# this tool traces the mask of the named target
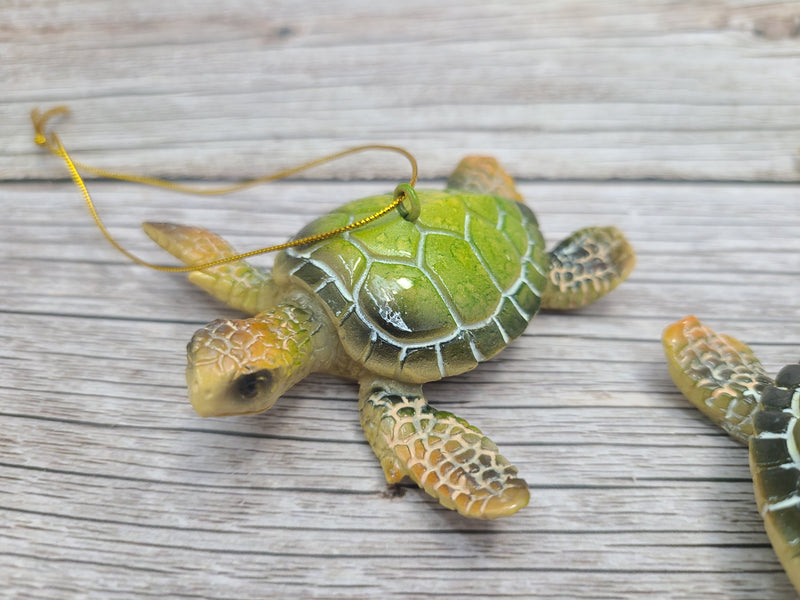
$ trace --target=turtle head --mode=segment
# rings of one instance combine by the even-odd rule
[[[257,413],[269,409],[281,395],[311,371],[313,350],[312,332],[307,326],[309,319],[305,312],[291,307],[280,307],[274,310],[249,319],[219,319],[197,331],[186,348],[188,361],[186,375],[190,400],[197,413],[204,417],[238,415]]]

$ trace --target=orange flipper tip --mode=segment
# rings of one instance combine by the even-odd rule
[[[523,508],[527,506],[530,500],[530,493],[527,487],[517,487],[508,491],[497,507],[492,506],[490,501],[486,514],[487,518],[492,519],[511,515]]]
[[[662,339],[665,346],[670,347],[685,345],[688,341],[686,332],[690,330],[701,326],[700,321],[692,315],[689,315],[667,326],[662,335]]]

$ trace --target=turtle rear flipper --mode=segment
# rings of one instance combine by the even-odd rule
[[[513,179],[500,165],[495,158],[486,156],[468,156],[462,159],[447,181],[447,188],[491,195],[510,199],[523,203],[523,198],[516,189]]]
[[[691,403],[734,438],[746,444],[753,434],[753,419],[763,389],[773,382],[751,349],[741,342],[729,336],[716,333],[691,315],[665,328],[662,338],[670,374],[679,389]]]
[[[379,383],[362,384],[360,396],[360,416],[365,435],[382,466],[388,483],[396,483],[407,475],[444,506],[471,518],[492,519],[513,514],[528,504],[529,492],[525,481],[517,477],[517,469],[499,453],[496,445],[476,428],[452,414],[436,410],[428,404],[418,389],[400,390],[395,383],[385,387]]]
[[[550,253],[550,266],[548,283],[542,298],[542,308],[560,310],[581,308],[607,294],[628,277],[635,264],[635,253],[622,233],[616,227],[589,227],[577,231],[561,242]]]
[[[243,260],[239,260],[202,270],[190,272],[187,277],[191,282],[232,307],[252,315],[262,311],[274,304],[275,289],[271,274],[255,267]],[[202,228],[164,223],[145,222],[142,226],[145,232],[153,241],[189,266],[198,265],[237,254],[235,250],[222,238]]]

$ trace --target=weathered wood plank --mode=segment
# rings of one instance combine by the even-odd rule
[[[387,142],[405,145],[420,157],[426,177],[444,176],[451,167],[454,154],[469,151],[497,153],[517,175],[529,178],[751,180],[797,181],[798,111],[800,60],[796,25],[800,10],[796,2],[706,0],[701,2],[553,0],[530,3],[413,1],[376,8],[358,0],[342,3],[268,3],[204,1],[166,9],[161,1],[145,0],[123,7],[96,0],[65,2],[55,10],[48,4],[29,0],[4,7],[0,34],[0,140],[0,179],[64,178],[62,166],[33,147],[26,115],[32,107],[68,103],[76,115],[58,126],[68,147],[89,163],[179,177],[218,178],[253,176],[362,142]],[[368,156],[308,175],[352,179],[402,173],[404,166],[382,156]]]
[[[20,0],[0,6],[0,530],[0,596],[27,598],[392,598],[446,597],[547,598],[783,599],[797,597],[769,546],[752,497],[746,451],[713,427],[680,396],[666,374],[658,338],[665,324],[690,312],[750,343],[770,371],[798,358],[800,310],[797,300],[800,213],[796,183],[800,70],[798,2],[727,0],[545,0],[534,2],[260,2],[202,0],[190,3]],[[443,509],[410,484],[389,490],[358,425],[354,384],[323,376],[308,378],[263,417],[201,420],[184,399],[184,343],[199,324],[232,313],[182,279],[131,265],[102,241],[59,161],[33,146],[27,112],[65,102],[75,111],[57,127],[76,157],[94,164],[192,180],[252,177],[360,142],[399,142],[418,154],[422,177],[437,186],[463,153],[494,153],[517,175],[551,245],[579,226],[617,224],[631,237],[640,259],[633,277],[612,296],[574,315],[543,314],[512,348],[470,374],[427,386],[435,405],[464,415],[491,435],[532,485],[532,506],[507,521],[474,524]],[[91,183],[102,213],[123,242],[152,260],[167,260],[139,231],[142,219],[168,220],[210,226],[244,249],[282,241],[310,218],[347,199],[387,191],[408,174],[404,161],[389,156],[363,155],[302,176],[311,179],[277,184],[222,198],[194,198],[118,183]]]
[[[3,427],[0,437],[0,506],[6,526],[0,551],[0,577],[26,598],[135,596],[206,597],[414,597],[460,593],[511,598],[639,598],[791,598],[794,594],[766,539],[752,497],[746,451],[716,430],[675,392],[664,367],[658,337],[664,324],[690,310],[751,342],[770,370],[796,358],[800,332],[794,288],[786,282],[798,268],[796,189],[783,185],[523,183],[522,191],[530,199],[551,242],[579,226],[613,221],[631,235],[640,258],[636,272],[614,295],[576,315],[542,314],[522,339],[495,360],[462,377],[429,386],[429,395],[440,407],[459,412],[491,434],[532,485],[533,506],[507,522],[472,524],[442,509],[409,484],[390,494],[358,426],[353,384],[321,376],[305,381],[263,417],[201,420],[184,400],[183,345],[197,325],[229,311],[176,277],[130,266],[101,240],[71,184],[0,185],[10,209],[0,225],[0,392]],[[340,200],[390,188],[390,183],[295,182],[272,185],[222,199],[190,198],[113,182],[91,186],[110,224],[132,245],[156,259],[135,224],[148,217],[212,225],[243,248],[279,240],[305,220]]]

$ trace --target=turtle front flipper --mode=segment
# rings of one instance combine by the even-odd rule
[[[753,434],[753,416],[764,388],[773,382],[749,347],[732,337],[716,333],[693,316],[688,316],[666,328],[662,338],[670,374],[679,389],[691,403],[734,438],[746,444]]]
[[[188,274],[188,279],[193,283],[228,305],[251,315],[260,312],[273,305],[275,301],[275,287],[270,273],[255,267],[243,260],[239,260],[200,271],[193,271]],[[192,266],[235,255],[236,251],[222,238],[202,228],[165,223],[145,222],[142,227],[148,236],[160,246],[188,265]]]
[[[589,227],[577,231],[561,242],[550,253],[550,266],[548,283],[542,298],[542,308],[558,310],[576,309],[588,305],[611,291],[629,276],[635,264],[635,253],[623,234],[616,227]]]
[[[361,385],[359,410],[365,435],[382,466],[388,483],[396,483],[407,475],[444,506],[471,518],[492,519],[513,514],[528,504],[529,492],[525,481],[517,477],[517,469],[499,453],[496,445],[476,428],[451,413],[436,410],[427,403],[418,386],[402,387],[394,382],[370,381]]]

